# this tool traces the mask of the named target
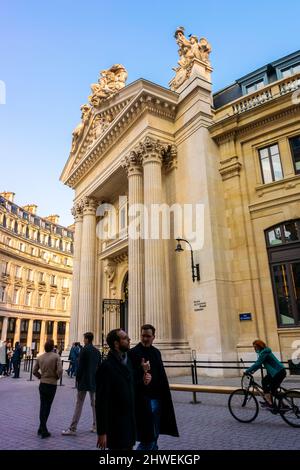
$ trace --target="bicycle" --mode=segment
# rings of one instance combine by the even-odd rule
[[[273,407],[269,407],[262,388],[261,385],[255,382],[253,375],[249,373],[243,375],[241,382],[241,388],[236,390],[229,395],[228,405],[231,415],[238,421],[244,423],[249,423],[255,420],[259,412],[259,404],[256,395],[260,396],[264,401],[265,405],[273,415],[279,414],[284,421],[291,426],[300,428],[300,390],[288,389],[280,387],[273,398]]]

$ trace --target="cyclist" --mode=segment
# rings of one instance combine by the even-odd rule
[[[261,340],[254,340],[253,345],[255,351],[258,355],[258,358],[254,364],[245,371],[245,374],[252,373],[256,371],[263,365],[267,371],[267,375],[262,379],[262,387],[265,395],[264,395],[267,402],[267,407],[273,407],[272,396],[276,395],[276,391],[286,376],[286,372],[284,366],[275,356],[270,348]]]

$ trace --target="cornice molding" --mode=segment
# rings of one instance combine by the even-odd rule
[[[246,114],[241,115],[235,115],[229,118],[228,119],[228,127],[231,123],[231,128],[226,131],[225,123],[217,123],[213,124],[209,127],[209,131],[213,134],[219,132],[217,135],[212,135],[212,137],[219,145],[238,136],[242,136],[250,131],[286,117],[289,117],[300,112],[300,104],[296,104],[286,109],[281,110],[268,115],[259,117],[251,122],[243,125],[241,123]],[[253,112],[259,110],[261,111],[261,108],[254,108]]]

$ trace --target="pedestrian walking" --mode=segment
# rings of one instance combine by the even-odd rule
[[[90,431],[96,433],[96,422],[95,403],[96,381],[96,372],[101,360],[101,356],[99,350],[93,346],[93,333],[88,332],[84,334],[84,344],[85,344],[80,353],[77,373],[76,377],[77,397],[75,409],[71,423],[68,429],[62,431],[62,435],[67,436],[76,435],[78,423],[80,419],[84,402],[87,393],[89,391],[91,407],[92,407],[93,421]]]
[[[40,397],[40,424],[38,430],[38,434],[43,438],[48,438],[51,434],[47,428],[47,422],[55,395],[57,388],[57,381],[62,377],[62,363],[58,354],[54,352],[54,344],[53,340],[46,341],[44,348],[46,352],[37,358],[33,369],[33,373],[40,381],[39,389]]]

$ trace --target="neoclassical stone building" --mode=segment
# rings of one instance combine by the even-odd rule
[[[36,214],[37,206],[33,204],[22,207],[18,206],[14,201],[15,194],[10,192],[1,192],[0,197],[0,329],[1,340],[8,340],[14,343],[18,340],[22,346],[30,349],[33,342],[37,353],[43,350],[43,345],[46,339],[53,338],[55,343],[62,348],[69,342],[70,303],[72,278],[73,246],[73,231],[72,227],[65,228],[58,224],[59,217],[55,215],[42,218]]]
[[[73,133],[72,149],[60,179],[75,191],[74,213],[75,221],[74,268],[70,341],[80,339],[85,330],[95,330],[97,344],[102,345],[104,336],[110,328],[121,325],[127,329],[133,342],[138,341],[140,325],[145,322],[153,323],[157,329],[156,342],[167,358],[187,358],[194,349],[199,360],[225,360],[252,357],[252,342],[257,336],[266,341],[276,353],[286,359],[292,356],[295,341],[300,338],[300,105],[296,95],[300,82],[300,53],[292,54],[249,74],[218,93],[212,94],[210,54],[211,48],[206,39],[193,36],[187,39],[182,28],[178,28],[175,35],[179,50],[179,61],[169,89],[142,79],[125,86],[127,74],[123,66],[117,64],[102,73],[97,84],[93,84],[89,104],[81,106],[82,120]],[[142,212],[162,204],[167,208],[202,207],[197,217],[190,214],[188,219],[196,228],[192,237],[170,217],[171,237],[152,237]],[[192,279],[189,245],[182,241],[183,254],[175,252],[177,237],[187,239],[193,249],[194,263],[200,266],[200,279]],[[115,207],[117,238],[105,237],[102,230],[105,225],[111,226],[110,206]],[[131,235],[131,225],[137,224],[144,236],[139,238]],[[164,222],[167,215],[161,207]]]

